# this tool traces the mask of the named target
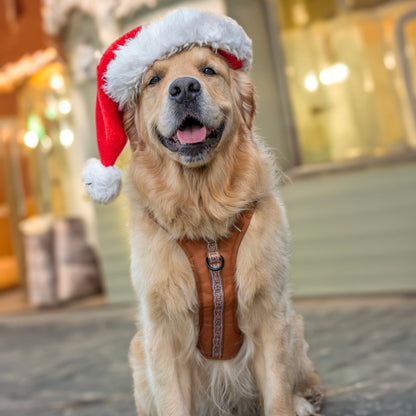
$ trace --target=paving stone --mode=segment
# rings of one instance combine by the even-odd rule
[[[134,306],[110,306],[41,312],[0,317],[0,416],[131,416],[135,415],[130,371],[127,360],[128,345],[134,332]],[[323,414],[330,416],[416,416],[416,324],[416,300],[412,298],[394,298],[394,302],[384,299],[339,301],[335,300],[295,302],[296,309],[304,316],[306,335],[310,348],[310,354],[327,388],[327,398]]]

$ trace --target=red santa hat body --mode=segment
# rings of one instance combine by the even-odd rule
[[[96,202],[107,203],[117,197],[121,188],[121,171],[113,165],[127,142],[127,138],[123,128],[122,119],[123,111],[134,106],[141,90],[143,76],[155,61],[165,59],[185,49],[190,49],[195,46],[209,46],[226,60],[232,69],[249,71],[252,61],[252,43],[242,28],[231,18],[200,11],[184,9],[174,12],[163,19],[147,26],[135,28],[117,40],[105,51],[97,68],[97,83],[96,122],[97,140],[100,159],[89,159],[84,171],[83,179],[88,195]]]

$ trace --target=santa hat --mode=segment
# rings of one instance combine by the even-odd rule
[[[88,159],[83,176],[83,180],[88,194],[95,202],[108,203],[118,196],[121,188],[121,171],[113,165],[128,141],[124,131],[122,120],[123,111],[134,106],[141,89],[143,76],[155,61],[166,59],[184,49],[190,49],[195,46],[209,46],[226,60],[232,69],[249,71],[252,61],[252,43],[242,28],[231,18],[200,11],[184,9],[179,10],[152,24],[135,28],[118,39],[105,51],[97,68],[96,134],[100,159]]]

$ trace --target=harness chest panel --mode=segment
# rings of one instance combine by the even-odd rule
[[[186,238],[177,241],[186,254],[192,266],[198,292],[199,310],[199,329],[198,348],[206,358],[221,360],[227,360],[236,356],[243,343],[243,335],[238,325],[237,314],[237,291],[235,279],[237,254],[240,244],[249,226],[254,210],[244,211],[239,219],[234,225],[228,238],[216,241],[206,240],[190,240]]]

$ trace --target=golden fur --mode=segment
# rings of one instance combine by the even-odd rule
[[[128,180],[128,192],[131,203],[131,265],[132,279],[139,301],[138,323],[139,329],[131,344],[130,361],[133,372],[137,412],[141,416],[239,415],[244,416],[257,415],[308,416],[318,411],[304,397],[319,398],[319,379],[307,356],[301,319],[292,311],[288,281],[288,235],[285,211],[276,190],[278,179],[272,160],[252,132],[255,107],[253,87],[247,75],[230,69],[225,61],[207,48],[194,47],[162,61],[156,61],[144,77],[144,86],[134,110],[124,113],[124,123],[133,151]],[[186,256],[175,240],[186,236],[191,239],[218,239],[225,236],[240,213],[255,201],[257,205],[251,224],[241,244],[237,261],[238,319],[245,341],[236,358],[226,361],[207,360],[197,351],[198,325],[198,299],[192,269]],[[223,118],[225,125],[221,141],[200,160],[188,160],[162,146],[157,133],[169,130],[173,115],[168,97],[168,86],[176,79],[184,76],[196,78],[201,83],[201,98],[207,121],[215,127]],[[202,71],[207,66],[215,70],[215,75],[207,75]]]

